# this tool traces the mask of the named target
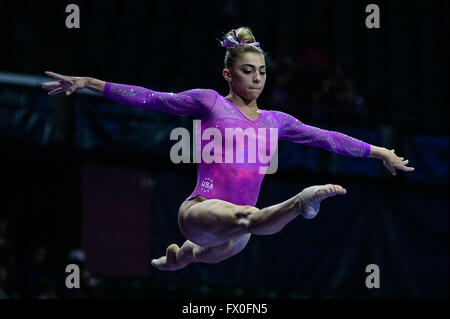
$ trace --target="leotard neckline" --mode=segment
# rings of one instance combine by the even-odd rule
[[[251,122],[255,123],[259,121],[261,117],[261,114],[263,110],[258,110],[260,111],[257,118],[254,120],[251,119],[241,111],[237,105],[236,105],[231,101],[228,98],[224,97],[222,98],[227,102],[233,107],[243,116]]]

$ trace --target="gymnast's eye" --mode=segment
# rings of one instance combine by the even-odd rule
[[[242,71],[246,74],[250,74],[252,72],[248,70],[244,70]]]

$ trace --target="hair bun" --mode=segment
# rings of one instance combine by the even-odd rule
[[[252,32],[249,28],[245,27],[239,27],[241,28],[231,30],[227,35],[229,34],[231,35],[239,42],[251,43],[256,41],[256,40]]]
[[[249,28],[245,27],[240,27],[240,28],[229,31],[220,42],[222,46],[227,48],[227,49],[235,47],[241,45],[245,45],[247,44],[251,46],[259,48],[259,42],[255,42],[255,37],[254,37],[252,32]]]

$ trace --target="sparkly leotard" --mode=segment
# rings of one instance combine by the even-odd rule
[[[234,103],[210,89],[194,89],[176,93],[159,92],[141,87],[129,85],[106,82],[103,95],[113,101],[122,104],[134,107],[161,111],[181,116],[192,116],[201,122],[198,130],[194,129],[194,138],[196,142],[197,166],[197,183],[195,189],[185,200],[201,195],[209,199],[221,199],[239,205],[246,205],[255,206],[264,174],[269,165],[268,160],[260,159],[258,155],[255,161],[251,154],[273,155],[277,140],[284,140],[319,147],[334,153],[352,157],[368,157],[371,145],[338,132],[329,131],[307,125],[290,115],[280,111],[270,110],[261,110],[257,119],[253,120],[244,115]],[[235,136],[226,134],[234,129],[236,133],[241,129],[249,134],[246,139],[239,139]],[[276,132],[275,143],[270,137],[270,128]],[[214,157],[213,161],[201,158],[208,154]],[[256,145],[252,144],[250,136],[256,141]]]

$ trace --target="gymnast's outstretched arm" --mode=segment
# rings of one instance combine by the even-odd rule
[[[46,74],[56,79],[58,81],[43,83],[43,88],[47,90],[52,90],[47,94],[52,95],[57,94],[65,91],[67,95],[83,89],[88,89],[100,94],[117,103],[138,108],[151,109],[165,112],[180,116],[195,116],[200,118],[208,114],[213,107],[219,94],[215,91],[210,89],[193,89],[177,93],[167,92],[160,92],[138,86],[107,82],[89,77],[78,77],[61,75],[53,72],[45,71]]]
[[[389,150],[385,148],[375,146],[338,132],[325,130],[312,126],[303,123],[294,117],[286,113],[278,111],[273,111],[274,115],[278,122],[279,131],[279,139],[319,147],[334,153],[346,156],[366,158],[375,158],[383,160],[384,166],[394,175],[396,175],[396,169],[408,172],[414,171],[414,167],[407,167],[406,165],[409,161],[397,156],[394,152],[396,150]]]

